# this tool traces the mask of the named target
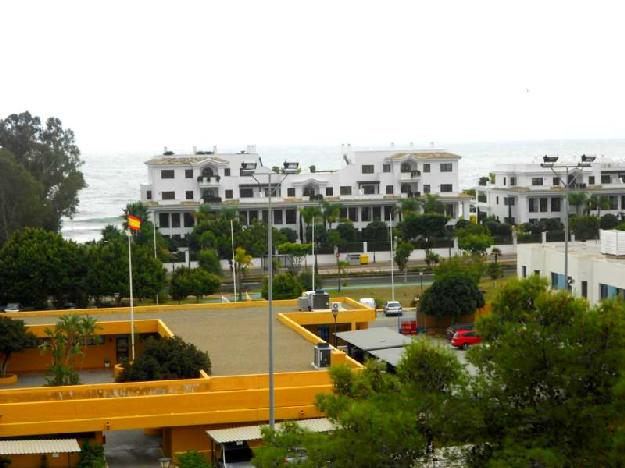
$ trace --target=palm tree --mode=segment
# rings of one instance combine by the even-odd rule
[[[400,208],[402,216],[404,217],[410,214],[415,214],[418,212],[421,205],[419,200],[415,198],[409,198],[400,200]]]
[[[303,241],[306,242],[306,227],[312,223],[314,217],[321,217],[321,211],[318,206],[306,206],[300,210],[300,214],[301,218],[304,222],[303,236]]]
[[[443,214],[445,210],[445,206],[440,200],[439,196],[427,193],[424,198],[421,198],[421,202],[424,213],[431,214]]]
[[[580,207],[585,205],[587,201],[587,194],[584,192],[570,192],[568,195],[568,204],[575,206],[576,210],[576,215],[580,216],[579,215]]]
[[[597,212],[597,217],[600,218],[602,209],[606,210],[610,208],[610,202],[608,197],[600,195],[592,194],[588,201],[588,206],[589,210],[595,209]]]
[[[342,206],[340,203],[330,203],[322,199],[321,206],[322,216],[326,225],[331,229],[333,223],[340,217],[340,213]]]

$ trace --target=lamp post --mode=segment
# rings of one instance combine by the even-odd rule
[[[242,166],[242,175],[250,175],[262,187],[258,177],[267,177],[268,217],[268,231],[267,235],[268,261],[268,374],[269,408],[269,426],[273,429],[275,426],[275,395],[274,376],[273,353],[273,310],[272,306],[273,268],[272,234],[273,220],[271,204],[272,196],[272,175],[280,175],[269,168],[262,166],[256,170],[256,163],[247,163]],[[279,186],[289,174],[297,173],[299,168],[299,163],[294,163],[284,162],[282,172],[285,176],[275,185]]]
[[[395,301],[395,297],[394,276],[394,245],[393,231],[392,233],[393,225],[392,227],[393,220],[391,219],[389,227],[390,250],[391,264],[391,283],[392,297],[392,301]]]
[[[419,271],[420,283],[420,288],[421,296],[423,293],[423,275],[424,275],[423,271]]]
[[[334,346],[336,349],[337,345],[337,335],[336,337],[337,331],[337,318],[339,311],[339,307],[337,303],[333,303],[332,308],[332,313],[334,321]]]
[[[232,269],[233,283],[234,301],[237,302],[237,293],[236,270],[235,252],[234,243],[234,236],[233,221],[232,219],[230,220],[231,234],[232,259]]]
[[[586,167],[591,167],[591,163],[597,158],[594,156],[587,156],[583,154],[580,160],[577,164],[556,164],[559,158],[545,155],[541,167],[546,168],[550,168],[554,175],[558,178],[558,182],[562,184],[564,188],[564,199],[565,223],[565,242],[564,265],[564,273],[567,290],[569,290],[568,261],[569,218],[569,211],[568,194],[570,186],[575,183],[576,173],[569,181],[569,174],[572,170],[579,169]],[[561,174],[555,171],[558,169],[564,169],[565,180],[562,180]]]
[[[168,458],[164,457],[158,459],[161,468],[169,468],[171,465],[171,458]]]

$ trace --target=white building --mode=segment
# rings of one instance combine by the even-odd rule
[[[548,168],[544,168],[537,164],[508,164],[497,166],[493,172],[494,176],[493,182],[482,179],[476,189],[477,209],[487,216],[493,216],[503,222],[514,224],[520,224],[548,218],[559,218],[564,221],[563,198],[564,190],[558,176]],[[570,191],[574,192],[578,191],[585,192],[589,198],[593,194],[607,197],[610,207],[601,210],[601,214],[611,213],[618,216],[625,213],[625,164],[604,160],[598,160],[589,167],[576,169],[569,174],[571,184]],[[569,206],[569,212],[574,213],[583,207]]]
[[[618,296],[625,298],[625,240],[625,232],[615,231],[601,231],[601,243],[594,241],[569,243],[569,258],[568,273],[570,285],[569,289],[574,296],[585,297],[594,305],[603,299]],[[564,273],[564,243],[544,243],[542,244],[518,244],[517,249],[517,272],[519,277],[523,278],[533,274],[537,274],[548,279],[553,289],[566,289],[566,283]],[[610,243],[616,247],[609,247]]]
[[[321,199],[342,205],[341,219],[349,219],[358,230],[375,220],[390,221],[394,209],[402,199],[428,193],[439,195],[450,218],[468,218],[472,198],[460,193],[458,173],[459,156],[442,150],[403,150],[393,149],[379,151],[347,151],[342,155],[347,165],[336,171],[304,172],[287,176],[275,190],[272,199],[273,222],[276,228],[291,228],[299,234],[301,226],[299,209],[305,206],[317,205]],[[141,199],[156,216],[156,224],[162,234],[171,237],[183,237],[192,230],[194,223],[193,213],[204,203],[216,210],[225,207],[237,208],[243,224],[250,224],[259,219],[267,220],[267,184],[261,186],[243,167],[247,164],[261,164],[254,146],[248,146],[247,150],[239,153],[199,152],[189,155],[166,154],[147,161],[149,183],[141,185]],[[283,176],[275,176],[280,182]]]

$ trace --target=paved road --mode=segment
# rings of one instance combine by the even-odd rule
[[[146,436],[142,430],[130,430],[128,431],[109,431],[105,432],[106,442],[104,446],[105,455],[109,468],[153,468],[160,467],[159,458],[163,457],[161,449],[161,439],[157,436]]]

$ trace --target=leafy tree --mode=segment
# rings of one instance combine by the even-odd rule
[[[400,200],[400,211],[404,217],[412,214],[415,215],[419,213],[421,206],[420,200],[416,198],[408,198]]]
[[[483,307],[485,303],[483,295],[474,281],[464,273],[463,275],[447,275],[441,278],[435,278],[431,287],[425,290],[421,298],[420,305],[420,310],[429,315],[440,317],[451,317],[454,319],[460,316],[474,313],[478,308]]]
[[[601,217],[600,222],[600,228],[606,230],[614,229],[619,223],[619,222],[618,218],[614,215],[609,213]]]
[[[79,169],[82,164],[79,149],[76,145],[73,131],[69,129],[63,129],[61,121],[53,117],[49,118],[43,126],[39,117],[34,117],[27,111],[20,114],[12,114],[0,121],[0,145],[14,155],[18,163],[23,167],[41,184],[46,205],[53,211],[55,229],[59,229],[61,217],[66,216],[71,217],[75,212],[78,201],[78,192],[86,186],[82,173]]]
[[[136,358],[134,362],[125,364],[123,373],[118,377],[117,382],[123,382],[187,379],[200,377],[200,369],[211,374],[211,362],[207,353],[199,350],[194,344],[188,343],[178,337],[157,339],[151,338],[146,341],[143,353]]]
[[[205,456],[195,451],[189,451],[181,454],[177,456],[177,466],[180,468],[211,468],[211,465],[208,461]]]
[[[458,242],[459,248],[475,255],[482,255],[494,242],[494,241],[487,227],[477,224],[468,224],[465,228],[457,230]]]
[[[336,230],[340,235],[342,239],[346,242],[352,242],[356,241],[357,234],[357,230],[354,228],[353,223],[349,222],[343,222],[336,226]]]
[[[422,208],[424,214],[438,214],[442,215],[445,210],[444,204],[440,201],[440,197],[437,195],[427,193],[420,200]]]
[[[482,277],[486,272],[486,267],[483,257],[462,255],[464,256],[456,256],[442,260],[438,266],[434,271],[435,279],[441,279],[447,276],[465,276],[469,278],[477,285],[478,285]]]
[[[414,246],[411,242],[401,241],[397,246],[395,251],[394,260],[400,270],[404,272],[404,281],[407,281],[407,272],[408,260],[411,254],[414,249]]]
[[[81,450],[79,455],[78,468],[106,468],[106,461],[104,455],[104,449],[102,445],[96,444],[91,445],[87,440],[81,447]]]
[[[77,358],[81,356],[84,358],[89,340],[95,337],[98,328],[96,319],[88,316],[68,315],[61,317],[53,329],[44,328],[46,339],[40,346],[42,352],[51,354],[52,363],[48,371],[47,386],[77,385],[80,381],[79,375],[75,368]]]
[[[272,285],[272,298],[277,300],[280,299],[291,299],[299,297],[303,290],[302,285],[298,280],[296,276],[289,272],[280,274],[274,275]],[[261,296],[266,299],[268,298],[268,280],[265,276],[263,280],[263,284],[261,292]]]
[[[237,274],[237,278],[238,286],[237,290],[239,293],[239,301],[242,296],[241,287],[242,278],[244,277],[246,273],[248,268],[252,265],[252,256],[247,253],[245,249],[241,247],[237,247],[235,250],[235,270]]]
[[[40,183],[25,169],[17,163],[14,156],[8,151],[0,149],[0,246],[10,238],[13,233],[23,227],[44,227],[55,228],[54,214],[43,197],[43,189]]]
[[[419,238],[424,238],[443,237],[445,234],[445,227],[447,223],[447,218],[440,214],[431,214],[413,215],[405,216],[403,221],[398,226],[399,231],[404,240],[413,240]]]
[[[222,276],[223,272],[219,258],[216,250],[212,249],[202,249],[199,254],[199,267],[203,269],[208,272],[218,276]]]
[[[575,235],[577,240],[585,240],[598,238],[599,232],[599,219],[594,216],[576,216],[571,218],[570,223],[570,227]]]
[[[330,203],[325,200],[321,200],[321,212],[324,222],[328,227],[328,229],[331,229],[333,224],[338,220],[342,206],[340,203]]]
[[[304,229],[304,243],[308,238],[306,230],[306,227],[311,225],[314,218],[316,222],[322,218],[321,209],[317,206],[307,206],[300,209],[300,216],[304,223],[305,224]]]
[[[191,295],[195,296],[198,303],[201,296],[215,293],[219,289],[221,282],[220,278],[216,275],[208,272],[200,268],[192,269],[183,267],[175,270],[172,275],[171,281],[170,292],[173,299],[179,301]]]
[[[8,365],[13,353],[19,352],[26,348],[35,346],[36,342],[36,337],[30,332],[26,330],[23,320],[15,320],[5,317],[0,317],[0,377],[6,377],[8,372]]]
[[[610,208],[610,202],[609,197],[602,195],[592,194],[589,198],[587,202],[588,210],[596,210],[596,217],[599,218],[601,217],[601,209],[606,210]]]
[[[426,249],[425,261],[427,266],[430,267],[439,263],[440,263],[441,259],[440,255],[434,252],[430,249]]]
[[[490,278],[495,282],[495,287],[496,285],[496,281],[503,276],[503,270],[501,264],[499,264],[495,262],[496,263],[489,263],[487,267],[487,271]]]
[[[304,258],[311,253],[312,244],[288,243],[283,243],[278,246],[278,250],[283,254],[290,255],[292,262],[292,272],[295,273],[299,271],[302,265]]]
[[[312,279],[312,272],[310,268],[305,268],[307,269],[302,270],[298,276],[298,280],[302,286],[303,291],[309,291],[313,290]],[[323,283],[321,278],[318,274],[315,278],[315,289],[319,289],[323,287]]]
[[[374,242],[378,243],[383,242],[389,242],[389,229],[387,225],[382,221],[371,221],[362,231],[362,236],[363,240],[370,242]]]
[[[296,242],[297,240],[297,232],[294,230],[290,228],[281,228],[279,231],[281,235],[285,240],[287,242]]]
[[[576,215],[579,216],[580,214],[580,210],[586,203],[588,198],[586,192],[570,192],[568,195],[568,201],[570,205],[574,206],[576,211]]]

